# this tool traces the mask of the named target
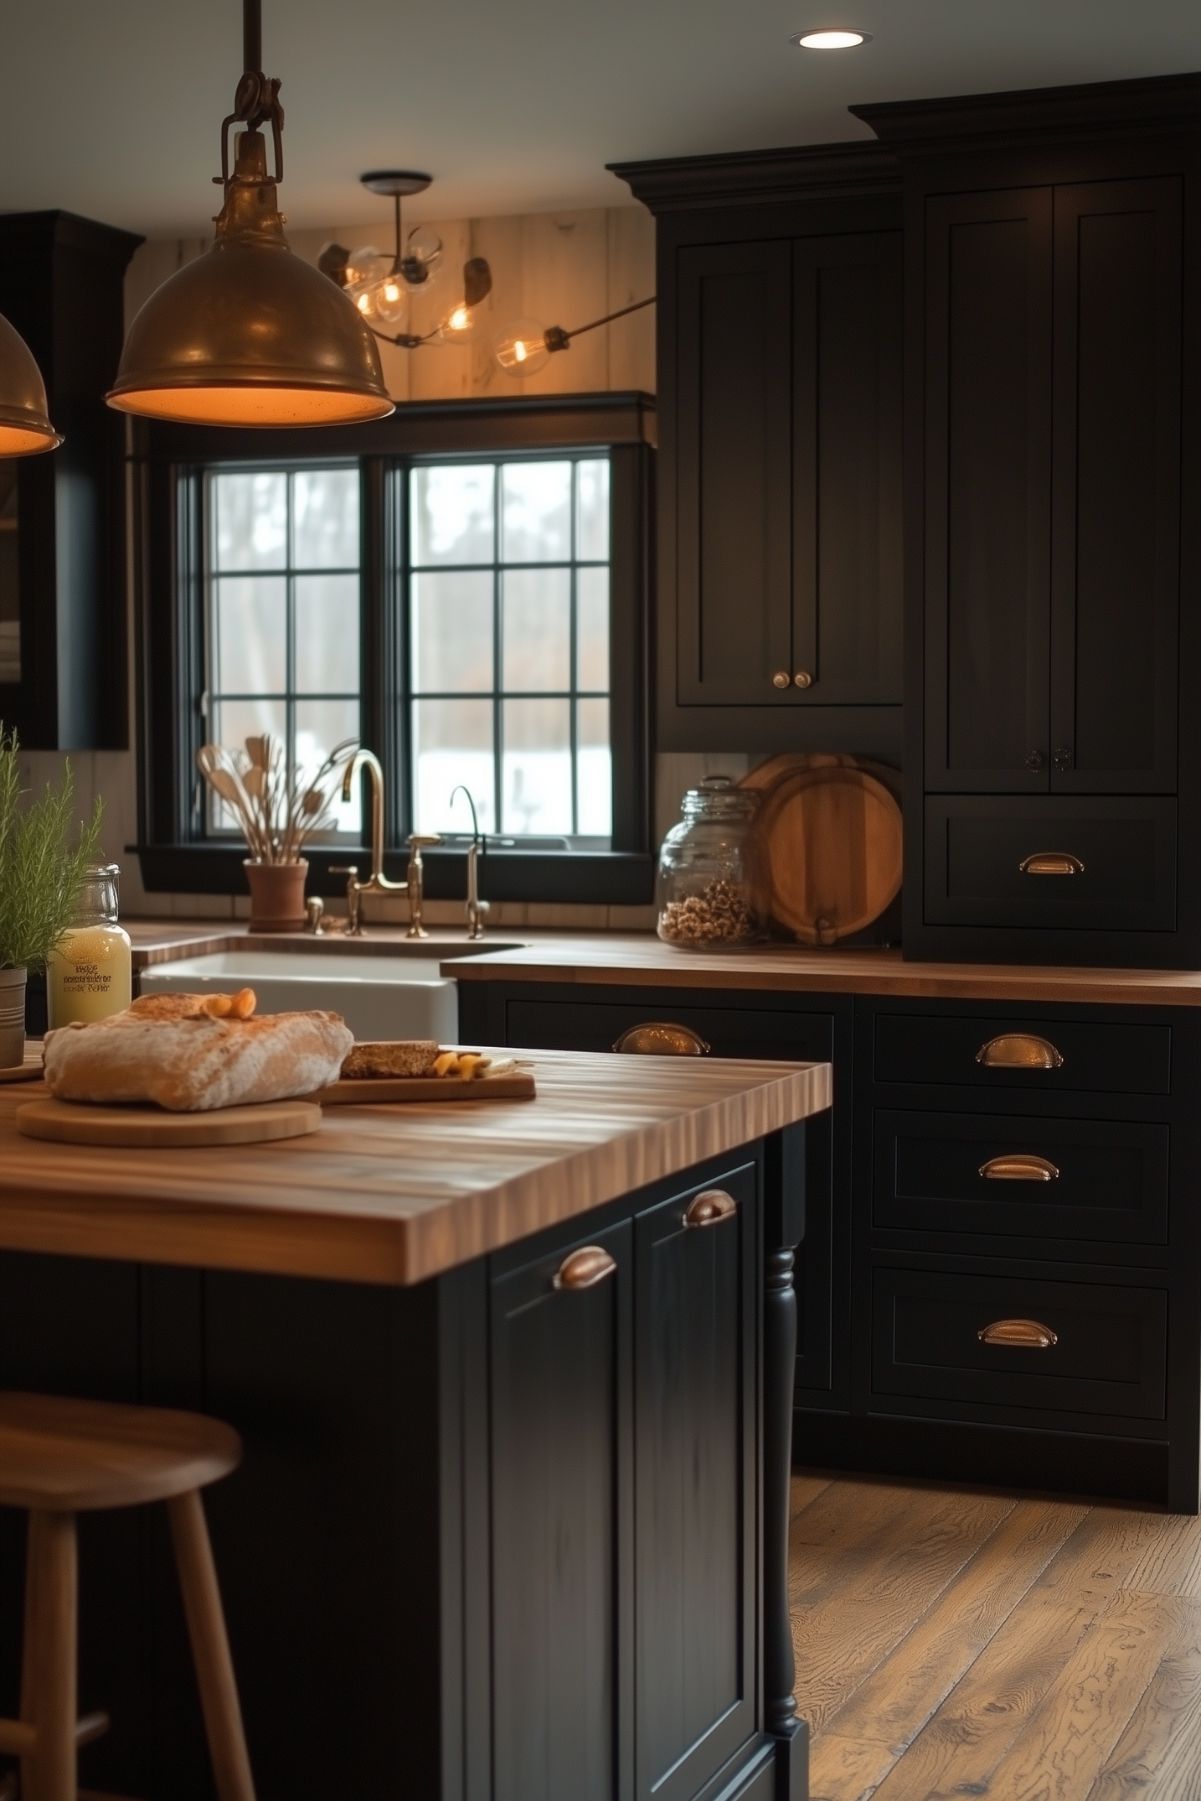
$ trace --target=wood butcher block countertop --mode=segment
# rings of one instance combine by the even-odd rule
[[[461,982],[497,981],[579,983],[709,990],[766,990],[776,993],[854,993],[883,996],[1148,1006],[1201,1006],[1201,971],[905,962],[897,950],[853,950],[774,946],[723,954],[677,950],[648,935],[547,935],[539,941],[532,936],[524,948],[442,965]]]
[[[726,954],[675,949],[649,933],[573,932],[498,926],[493,935],[502,942],[521,939],[521,948],[507,950],[467,956],[462,932],[447,928],[431,931],[419,954],[441,959],[443,971],[461,981],[588,983],[668,988],[768,990],[778,993],[843,993],[922,998],[1123,1005],[1201,1007],[1201,970],[907,962],[896,949],[816,949],[781,944]],[[369,925],[364,937],[353,942],[304,934],[252,939],[243,923],[130,922],[135,968],[239,947],[338,950],[347,955],[387,955],[408,944],[403,926]]]
[[[17,1134],[17,1108],[43,1092],[39,1083],[0,1086],[0,1248],[404,1285],[433,1276],[818,1113],[831,1104],[828,1066],[536,1052],[522,1058],[536,1076],[535,1100],[356,1106],[329,1108],[319,1131],[309,1137],[260,1146],[125,1150],[40,1142]]]

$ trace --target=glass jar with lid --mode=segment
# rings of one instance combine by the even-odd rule
[[[757,903],[752,829],[759,798],[756,792],[739,788],[729,776],[712,775],[683,795],[681,820],[670,830],[660,850],[657,884],[658,936],[666,943],[695,949],[718,949],[755,943],[763,937],[764,923]]]
[[[118,922],[118,865],[88,865],[71,925],[59,941],[47,962],[48,1025],[53,1029],[75,1022],[92,1022],[127,1009],[131,999],[131,939]]]

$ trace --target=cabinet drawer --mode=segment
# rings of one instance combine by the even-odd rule
[[[872,1387],[874,1394],[950,1400],[977,1404],[1150,1419],[1164,1418],[1168,1295],[1154,1289],[878,1267],[873,1272]],[[1034,1322],[1055,1338],[1046,1348],[982,1342],[979,1333],[1001,1321]]]
[[[1157,1124],[877,1110],[874,1118],[874,1225],[894,1229],[1086,1241],[1164,1243],[1167,1237],[1169,1127]]]
[[[1005,928],[1173,931],[1176,923],[1176,802],[1166,798],[1095,798],[973,796],[928,798],[926,805],[924,917],[927,923]]]
[[[661,994],[649,996],[645,1005],[511,1000],[506,1008],[506,1042],[511,1045],[553,1049],[611,1050],[625,1031],[656,1020],[681,1025],[704,1041],[714,1056],[777,1060],[831,1060],[833,1043],[833,1017],[827,1013],[780,1013],[741,1007],[717,1009],[677,1003]]]
[[[884,1083],[923,1083],[970,1087],[984,1092],[1015,1087],[1044,1095],[1061,1091],[1168,1095],[1171,1087],[1171,1029],[1167,1026],[1070,1021],[1033,1014],[1029,1017],[961,1016],[879,1013],[876,1020],[874,1079]],[[1003,1060],[1028,1053],[1046,1062],[1026,1065]],[[1033,1046],[1012,1041],[1037,1040]]]

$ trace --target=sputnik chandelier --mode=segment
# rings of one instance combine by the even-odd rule
[[[325,247],[317,266],[347,293],[368,329],[379,339],[405,349],[468,343],[477,336],[482,324],[482,303],[492,291],[492,272],[485,257],[471,257],[462,265],[456,284],[445,287],[445,300],[431,329],[413,330],[412,303],[445,283],[447,266],[443,242],[430,226],[418,226],[404,232],[402,201],[429,188],[433,177],[422,172],[370,171],[360,177],[361,184],[371,193],[393,199],[394,243],[391,252],[371,246],[351,251],[336,243]],[[524,317],[507,326],[493,340],[492,353],[501,370],[515,378],[532,375],[544,367],[552,354],[567,350],[574,338],[655,303],[652,295],[570,330]]]
[[[433,328],[422,333],[410,329],[412,300],[445,286],[446,258],[441,239],[429,226],[418,226],[404,233],[402,200],[427,190],[433,177],[416,171],[371,171],[359,177],[362,185],[373,194],[392,199],[394,211],[394,248],[386,253],[371,245],[351,252],[336,244],[328,245],[319,259],[319,267],[342,287],[357,308],[364,323],[380,339],[411,350],[427,344],[465,343],[476,335],[479,305],[492,289],[491,270],[485,258],[470,258],[463,266],[456,291],[447,293],[447,303]]]

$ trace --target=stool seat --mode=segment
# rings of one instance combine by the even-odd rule
[[[76,1513],[163,1501],[200,1489],[230,1473],[241,1459],[240,1436],[223,1422],[181,1411],[4,1391],[0,1393],[0,1505],[53,1513]]]

